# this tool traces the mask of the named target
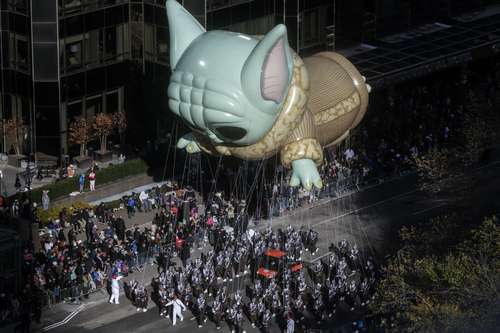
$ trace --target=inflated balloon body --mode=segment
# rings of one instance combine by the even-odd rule
[[[171,44],[170,57],[172,72],[168,92],[170,109],[187,123],[193,131],[179,140],[176,146],[192,153],[203,151],[213,154],[229,155],[248,160],[259,160],[267,158],[279,152],[283,166],[293,169],[290,185],[295,186],[301,184],[307,188],[322,186],[317,167],[323,163],[323,147],[335,144],[343,140],[362,119],[367,109],[369,87],[365,84],[364,79],[347,59],[337,53],[323,52],[302,60],[288,45],[286,26],[278,25],[261,39],[238,33],[223,31],[206,31],[185,9],[174,0],[166,2]]]

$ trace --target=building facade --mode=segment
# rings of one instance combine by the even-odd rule
[[[168,29],[164,0],[0,0],[0,57],[1,91],[0,118],[4,119],[1,150],[7,153],[16,141],[25,153],[39,151],[56,156],[75,155],[77,149],[68,143],[68,127],[73,118],[80,116],[90,117],[100,112],[124,111],[128,118],[127,141],[140,146],[150,139],[162,136],[172,128],[168,109],[166,89],[170,70],[169,63]],[[220,0],[179,0],[208,30],[223,29],[254,35],[263,35],[279,22],[287,25],[291,46],[301,54],[305,55],[324,50],[340,49],[374,41],[383,36],[407,30],[425,23],[448,18],[481,8],[485,3],[498,2],[494,0]],[[14,118],[18,130],[14,133],[7,133],[5,123]]]
[[[100,112],[112,113],[118,111],[126,111],[132,142],[142,143],[149,133],[157,131],[161,125],[156,114],[167,107],[158,103],[166,100],[166,85],[168,81],[168,34],[164,1],[94,0],[51,0],[39,1],[17,0],[2,0],[1,70],[2,88],[1,118],[5,120],[14,119],[21,130],[14,134],[3,130],[2,151],[8,152],[15,140],[19,140],[23,153],[41,151],[58,157],[76,152],[68,142],[68,127],[73,118],[80,116],[91,117]]]

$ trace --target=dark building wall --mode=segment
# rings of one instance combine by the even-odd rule
[[[30,37],[30,28],[27,1],[0,1],[0,42],[1,46],[0,59],[0,119],[6,120],[15,119],[20,126],[18,138],[21,151],[26,151],[29,141],[24,139],[24,134],[29,133],[27,125],[30,123],[31,111],[31,66]],[[14,141],[14,136],[8,136],[2,131],[0,151],[9,151]]]
[[[169,75],[163,76],[163,84],[158,83],[158,75],[153,77],[151,73],[158,72],[168,73],[168,33],[164,1],[108,1],[105,7],[71,9],[71,14],[63,16],[60,21],[61,69],[61,93],[63,106],[66,111],[68,123],[78,116],[90,117],[100,112],[112,113],[118,111],[125,111],[128,119],[127,141],[140,146],[149,139],[153,140],[157,133],[157,115],[162,113],[155,104],[156,99],[151,100],[162,92],[166,101],[166,81]],[[149,63],[163,70],[150,71]],[[68,146],[70,152],[75,153],[77,146]],[[117,141],[112,136],[109,141]],[[92,144],[97,149],[97,141]]]
[[[58,31],[58,7],[57,0],[47,0],[45,1],[32,1],[31,6],[31,26],[32,32],[33,78],[34,123],[33,122],[35,135],[36,149],[58,156],[65,153],[62,149],[62,142],[64,139],[60,136],[66,126],[62,123],[64,115],[60,111],[59,82]]]
[[[364,7],[363,0],[353,0],[349,1],[336,1],[336,8],[336,48],[344,48],[359,44],[363,37],[363,27]]]

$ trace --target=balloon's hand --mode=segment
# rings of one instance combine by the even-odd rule
[[[193,133],[188,133],[179,139],[177,143],[177,148],[180,149],[185,149],[187,153],[192,154],[196,153],[201,152],[201,150],[198,144],[195,140],[192,134]]]
[[[290,182],[290,186],[294,187],[302,184],[303,187],[308,190],[311,190],[313,185],[319,189],[323,186],[318,170],[313,160],[307,159],[300,159],[292,162],[292,170],[293,170]]]
[[[366,77],[362,76],[364,82],[366,86],[368,93],[370,93],[372,89],[372,87],[368,84],[366,82]]]

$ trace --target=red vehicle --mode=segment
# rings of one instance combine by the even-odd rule
[[[257,274],[262,277],[269,279],[273,278],[279,275],[283,270],[286,264],[291,270],[293,272],[291,273],[300,271],[303,267],[302,263],[296,262],[286,263],[286,253],[280,250],[276,249],[268,249],[264,255],[263,265],[258,269]]]

